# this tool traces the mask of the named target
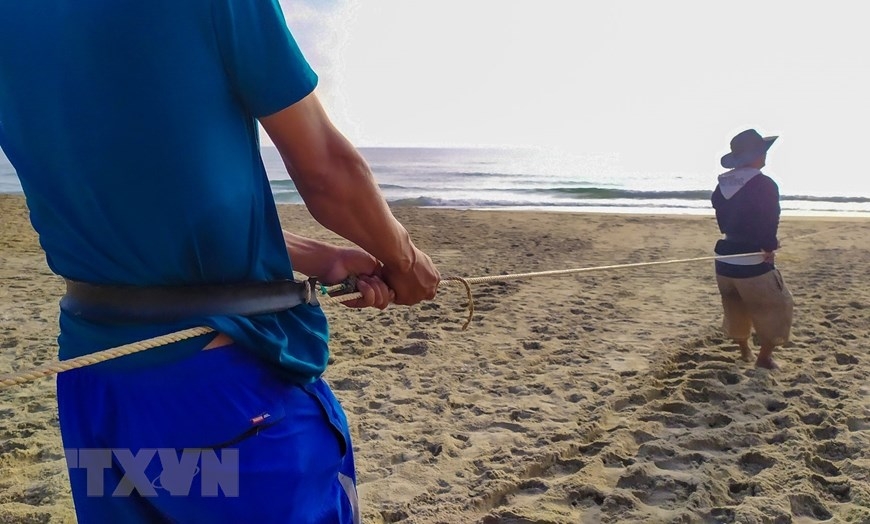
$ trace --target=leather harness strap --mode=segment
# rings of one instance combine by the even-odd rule
[[[251,316],[279,312],[303,304],[319,306],[317,299],[318,287],[315,277],[305,281],[283,280],[279,281],[175,286],[151,286],[147,287],[102,285],[66,280],[67,291],[60,303],[61,309],[71,315],[96,322],[121,324],[167,323],[211,316]]]

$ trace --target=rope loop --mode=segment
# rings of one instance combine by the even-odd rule
[[[468,315],[466,320],[461,329],[463,332],[467,329],[473,318],[475,308],[474,307],[474,299],[468,279],[454,276],[449,276],[447,277],[442,277],[442,282],[460,282],[465,287],[468,303]]]

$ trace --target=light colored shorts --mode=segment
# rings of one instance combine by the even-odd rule
[[[717,282],[721,297],[724,311],[723,329],[730,338],[737,340],[749,339],[753,326],[760,344],[782,345],[789,340],[793,316],[793,297],[784,282],[779,270],[775,269],[759,276],[746,278],[734,278],[717,275]]]

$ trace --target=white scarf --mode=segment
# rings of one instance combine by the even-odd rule
[[[744,167],[731,170],[718,176],[718,181],[720,190],[725,199],[729,199],[735,194],[750,180],[757,175],[761,173],[760,169],[749,167]]]

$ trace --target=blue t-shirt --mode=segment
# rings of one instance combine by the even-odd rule
[[[143,286],[275,280],[293,278],[274,201],[259,152],[256,119],[288,107],[312,92],[318,82],[289,31],[277,0],[54,0],[50,2],[0,0],[0,144],[18,173],[35,228],[51,269],[63,277],[84,282]],[[194,318],[179,324],[128,327],[95,325],[61,312],[60,356],[64,359],[198,325],[212,326],[306,382],[322,373],[328,361],[327,322],[320,308],[304,305],[283,313],[251,317]],[[202,340],[150,352],[177,355],[202,348]]]

